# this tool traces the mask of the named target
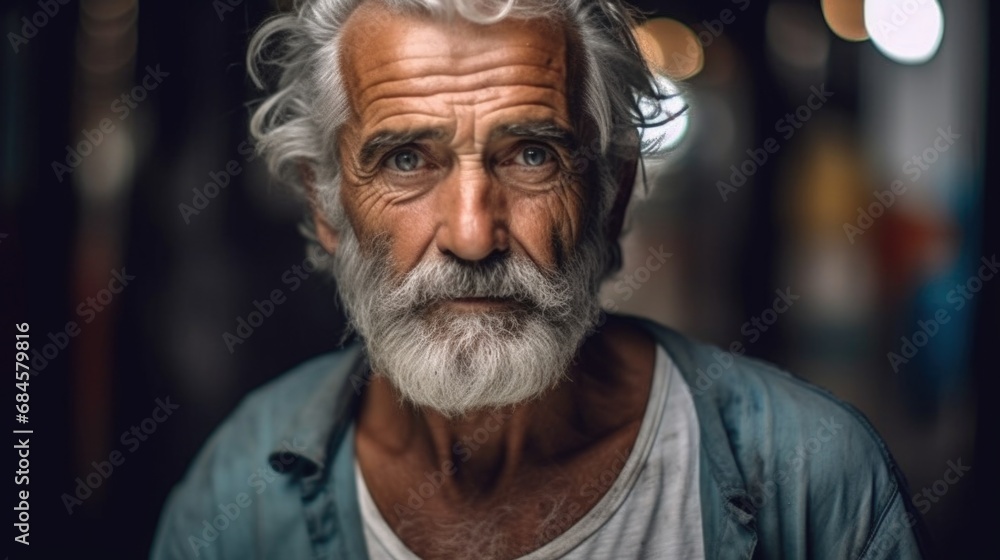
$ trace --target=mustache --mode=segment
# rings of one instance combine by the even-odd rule
[[[449,257],[422,262],[404,276],[392,290],[391,300],[412,310],[421,310],[443,300],[466,298],[489,298],[513,300],[525,307],[546,311],[562,311],[571,304],[571,290],[566,277],[557,271],[544,270],[525,256],[502,253],[482,261],[472,262],[462,261]]]

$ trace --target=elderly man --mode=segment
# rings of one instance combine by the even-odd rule
[[[250,63],[273,69],[278,91],[258,109],[251,125],[275,175],[300,188],[313,207],[307,230],[337,279],[339,294],[359,342],[307,363],[251,395],[211,438],[166,506],[153,550],[153,558],[452,558],[527,559],[852,557],[905,558],[921,556],[922,538],[901,473],[862,416],[822,391],[768,366],[698,344],[646,320],[601,316],[597,295],[601,280],[618,266],[617,241],[642,149],[636,129],[647,121],[637,102],[659,95],[631,36],[633,21],[618,0],[490,1],[436,0],[304,0],[293,14],[272,19],[252,41]]]

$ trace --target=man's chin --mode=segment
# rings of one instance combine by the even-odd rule
[[[484,409],[493,409],[521,404],[536,399],[555,386],[565,375],[575,349],[556,329],[542,321],[493,312],[459,313],[434,313],[435,320],[431,324],[421,321],[406,328],[382,333],[385,337],[368,343],[372,366],[393,385],[403,400],[422,408],[432,409],[450,417]]]

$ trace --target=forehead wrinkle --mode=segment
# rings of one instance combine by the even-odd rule
[[[509,71],[507,83],[497,83],[484,73],[476,76],[449,79],[443,86],[439,80],[435,87],[431,84],[423,91],[413,91],[414,79],[398,79],[386,81],[380,86],[359,93],[355,108],[362,129],[366,130],[389,125],[388,121],[403,121],[392,125],[396,128],[408,128],[416,126],[444,126],[455,132],[460,111],[474,120],[510,110],[523,112],[507,122],[552,120],[567,128],[571,128],[569,104],[565,90],[565,78],[551,71],[546,75]],[[494,126],[496,122],[489,122],[486,126]],[[498,117],[486,117],[492,120]]]
[[[411,52],[400,52],[389,60],[376,61],[366,64],[366,59],[362,59],[355,71],[355,77],[363,81],[366,76],[372,74],[391,74],[395,72],[403,74],[403,79],[428,76],[459,77],[510,66],[526,66],[540,68],[561,75],[566,71],[564,48],[561,47],[554,51],[550,48],[545,48],[519,45],[514,47],[505,46],[502,51],[490,51],[460,56],[451,56],[438,53],[430,55],[416,55]],[[535,56],[521,56],[524,54],[535,54]],[[375,83],[364,86],[379,85]]]
[[[452,120],[457,116],[455,108],[474,108],[478,113],[494,115],[512,110],[519,110],[529,114],[512,119],[510,123],[524,122],[553,121],[561,127],[569,128],[566,100],[560,97],[556,103],[541,95],[530,100],[512,100],[503,95],[480,95],[480,100],[470,96],[464,99],[451,99],[435,108],[432,103],[419,102],[409,103],[399,101],[403,98],[381,99],[367,106],[362,112],[361,116],[366,123],[365,129],[378,127],[391,120],[402,119],[405,123],[396,127],[411,127],[416,125],[406,124],[406,119],[415,117],[422,121],[428,121],[419,126],[433,126],[431,122]]]
[[[493,81],[504,81],[504,68],[509,73],[519,66],[536,68],[531,72],[521,72],[521,76],[552,85],[565,95],[568,76],[567,35],[569,30],[563,25],[509,20],[487,27],[459,22],[446,24],[418,14],[400,13],[373,5],[358,10],[350,17],[343,39],[348,46],[359,40],[369,48],[362,49],[341,48],[338,54],[341,60],[341,71],[354,101],[365,102],[384,83],[410,81],[401,87],[419,93],[424,83],[453,78],[470,81],[463,89],[487,88],[496,85]]]
[[[472,73],[453,73],[419,74],[403,77],[392,77],[362,85],[357,90],[357,100],[360,106],[368,105],[376,101],[403,98],[431,97],[439,95],[480,94],[506,87],[520,87],[553,90],[565,96],[566,92],[565,73],[545,66],[520,63],[488,68]],[[543,69],[542,73],[534,72],[524,72],[525,69]]]

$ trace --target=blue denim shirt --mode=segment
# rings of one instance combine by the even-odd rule
[[[700,428],[700,490],[706,558],[720,558],[921,558],[927,546],[920,518],[911,505],[904,478],[879,436],[859,412],[818,388],[762,362],[737,356],[694,342],[665,327],[637,318],[672,358],[691,389]],[[305,363],[248,396],[235,412],[215,431],[170,496],[161,517],[151,555],[156,560],[182,558],[225,559],[367,559],[354,475],[353,424],[355,405],[370,374],[359,344]]]

